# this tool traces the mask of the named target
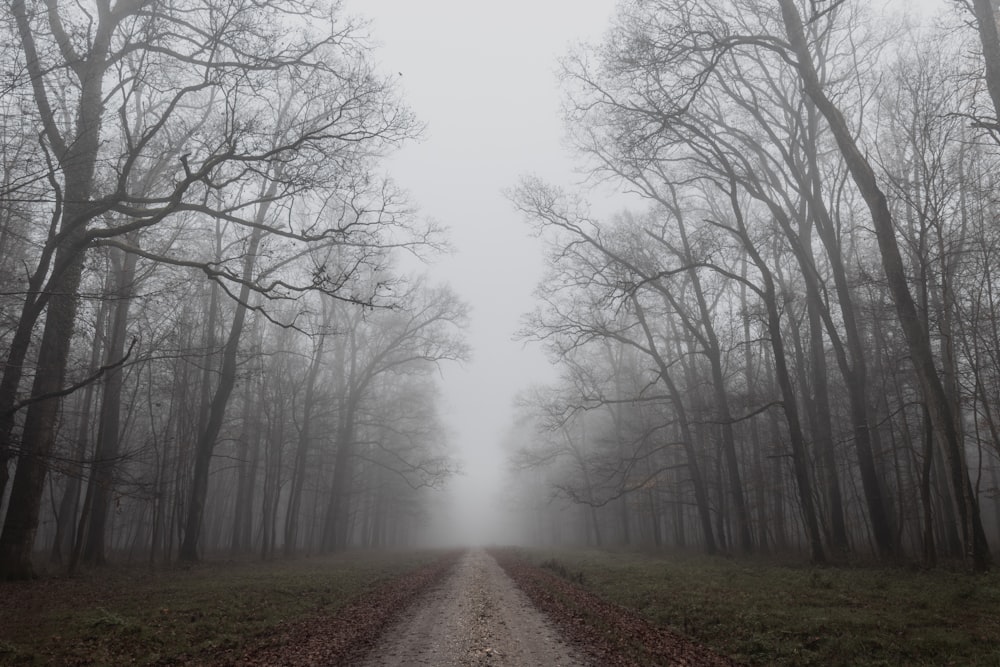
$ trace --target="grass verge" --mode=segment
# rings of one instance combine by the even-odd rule
[[[272,649],[299,624],[329,621],[356,601],[379,591],[390,591],[417,571],[432,569],[443,571],[455,555],[429,552],[354,553],[284,562],[230,563],[207,562],[192,568],[153,572],[136,568],[108,568],[77,577],[0,584],[0,665],[117,665],[222,664],[236,662],[264,647]],[[418,592],[410,586],[409,596]]]
[[[535,550],[521,553],[529,560],[578,583],[603,598],[636,611],[652,622],[675,630],[741,662],[760,665],[1000,665],[1000,575],[976,575],[940,570],[930,572],[877,567],[814,568],[743,562],[736,560],[589,550]]]
[[[651,623],[632,610],[606,600],[584,589],[582,575],[568,569],[558,561],[551,559],[534,566],[515,549],[491,549],[490,553],[528,598],[558,626],[564,635],[576,648],[590,656],[592,664],[604,667],[644,667],[648,665],[697,665],[701,667],[731,667],[737,663],[674,631]]]

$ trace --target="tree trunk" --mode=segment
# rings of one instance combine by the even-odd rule
[[[0,534],[0,579],[26,579],[34,576],[31,560],[48,466],[48,459],[54,443],[60,400],[52,398],[33,403],[28,409],[22,436],[22,443],[2,534]],[[40,397],[56,393],[63,388],[66,367],[76,314],[76,294],[80,281],[83,262],[82,253],[74,250],[57,253],[57,261],[70,255],[67,268],[53,285],[38,358],[38,368],[32,387],[31,396]]]
[[[692,331],[703,343],[703,353],[709,362],[712,382],[712,387],[718,425],[729,490],[735,509],[740,551],[745,554],[753,552],[753,543],[749,513],[746,502],[733,428],[733,422],[722,364],[722,351],[714,327],[709,307],[696,269],[692,268],[687,272],[698,304],[701,332]],[[663,202],[673,210],[684,254],[681,260],[689,264],[693,261],[691,249],[687,238],[686,225],[679,209],[668,202]],[[660,291],[676,308],[681,309],[675,298],[667,289]]]
[[[849,550],[842,496],[837,466],[830,409],[830,403],[826,351],[823,338],[823,327],[819,310],[821,296],[810,280],[808,294],[809,346],[813,385],[813,409],[811,422],[815,441],[825,478],[831,527],[830,543],[833,550],[839,555],[845,555]]]
[[[284,545],[284,556],[289,557],[294,555],[297,546],[298,536],[299,516],[301,512],[301,502],[307,469],[307,464],[312,436],[312,427],[313,415],[316,402],[316,385],[322,365],[326,335],[333,313],[333,307],[328,305],[328,311],[324,314],[323,325],[324,331],[320,333],[314,349],[306,379],[305,393],[303,403],[303,415],[295,452],[293,468],[285,526]]]
[[[111,26],[102,20],[95,28],[93,47],[84,62],[76,64],[75,72],[80,84],[74,137],[68,142],[58,134],[53,117],[45,118],[48,139],[57,148],[59,164],[64,174],[64,205],[60,222],[60,236],[55,247],[54,262],[46,291],[48,303],[31,396],[38,399],[62,391],[76,317],[77,293],[81,279],[85,249],[84,242],[87,225],[94,212],[90,199],[94,172],[99,148],[99,134],[104,107],[102,85]],[[31,561],[50,453],[53,446],[60,399],[51,398],[32,403],[28,408],[21,440],[21,448],[0,543],[0,580],[34,577]],[[36,103],[44,111],[50,108],[42,80],[32,32],[23,0],[15,0],[11,6],[35,86]],[[13,403],[20,377],[24,356],[10,370],[18,375],[17,382],[4,383],[2,399],[12,403],[0,405],[0,470],[6,470]],[[18,333],[30,332],[34,322],[25,311],[17,328]],[[13,347],[9,356],[20,353]]]
[[[974,572],[989,570],[991,558],[979,511],[979,505],[971,486],[963,448],[946,393],[936,369],[930,342],[922,325],[906,279],[906,274],[895,235],[893,220],[885,195],[879,187],[876,175],[866,156],[857,145],[840,111],[825,93],[814,68],[798,10],[793,0],[779,0],[788,38],[798,61],[798,69],[806,92],[828,122],[854,181],[870,209],[886,277],[926,403],[945,449],[961,522],[966,556]]]
[[[348,527],[353,465],[354,433],[358,397],[349,396],[344,398],[338,421],[338,426],[335,439],[336,447],[331,493],[323,534],[322,545],[324,551],[338,551],[346,548],[348,541]]]
[[[756,418],[751,418],[747,425],[750,435],[753,476],[754,495],[758,518],[757,522],[758,550],[763,553],[769,552],[768,523],[768,515],[766,497],[766,480],[762,460],[762,443]],[[742,306],[744,362],[744,369],[747,392],[747,407],[755,410],[759,400],[756,389],[760,380],[755,373],[755,367],[751,332],[748,297],[746,284],[748,264],[745,255],[741,262],[741,272],[740,297]]]
[[[114,475],[120,448],[120,419],[123,372],[120,367],[108,371],[103,378],[102,404],[100,409],[97,442],[90,482],[94,487],[88,532],[83,552],[84,562],[101,566],[106,563],[105,540],[107,529],[107,520],[114,494]],[[109,296],[115,299],[104,363],[109,366],[119,361],[125,354],[126,330],[134,285],[137,256],[112,248],[110,252],[113,267],[115,288]]]
[[[84,476],[84,466],[90,439],[91,409],[95,388],[95,384],[90,384],[84,390],[79,412],[74,459],[70,464],[66,488],[61,499],[57,522],[57,530],[50,559],[53,563],[62,563],[64,547],[71,555],[77,538],[75,530],[80,501],[81,482]],[[97,329],[91,347],[90,369],[94,373],[99,367],[105,336],[100,329],[107,316],[108,301],[104,300],[100,304],[96,320]]]
[[[809,541],[811,558],[816,563],[826,563],[826,558],[822,545],[822,539],[813,498],[812,484],[808,469],[807,454],[798,411],[797,397],[788,367],[774,278],[769,268],[747,234],[737,196],[736,182],[731,175],[731,189],[729,195],[732,210],[737,219],[737,228],[746,251],[757,267],[763,282],[763,289],[758,292],[764,302],[767,313],[767,324],[773,355],[775,377],[780,387],[792,451],[793,468],[807,537]]]
[[[713,533],[709,500],[694,444],[694,440],[683,398],[669,372],[669,367],[657,350],[652,332],[648,325],[643,308],[634,296],[632,302],[638,319],[646,338],[650,354],[657,365],[662,380],[670,393],[675,413],[693,489],[707,555],[711,555],[717,553],[717,547]]]
[[[256,257],[262,236],[262,227],[255,227],[249,239],[242,270],[243,281],[230,330],[223,352],[218,385],[211,402],[207,422],[196,443],[194,468],[186,520],[184,526],[184,537],[178,556],[182,562],[194,562],[198,560],[198,543],[200,538],[208,486],[208,478],[214,449],[236,378],[238,351],[248,308],[247,304],[250,294],[249,282],[252,278]],[[264,217],[267,206],[263,205],[258,215],[258,223]]]
[[[245,553],[250,549],[252,531],[251,508],[252,487],[255,482],[256,469],[251,460],[251,441],[255,453],[261,430],[257,420],[261,410],[260,401],[256,401],[253,395],[258,382],[251,378],[243,386],[243,409],[241,423],[242,430],[236,444],[237,472],[237,485],[234,505],[232,534],[230,548],[234,555]]]
[[[983,51],[987,89],[992,100],[996,116],[994,126],[1000,125],[1000,29],[998,25],[997,15],[993,5],[997,0],[972,0],[972,6]]]

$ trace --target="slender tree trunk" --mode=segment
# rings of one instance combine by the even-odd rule
[[[758,518],[757,522],[758,550],[763,553],[769,552],[768,515],[766,497],[766,482],[762,458],[762,443],[756,418],[752,418],[747,425],[750,435],[753,476],[754,495]],[[748,263],[744,255],[741,262],[741,276],[740,293],[743,315],[743,327],[744,369],[747,392],[747,404],[750,409],[756,409],[758,400],[757,389],[759,379],[756,374],[751,333],[748,296],[746,283]]]
[[[989,570],[991,558],[979,511],[979,504],[973,492],[966,465],[963,447],[945,391],[937,371],[930,343],[923,328],[910,290],[895,234],[892,216],[885,195],[879,187],[877,177],[867,158],[857,145],[840,111],[827,96],[818,78],[804,34],[801,18],[793,0],[779,0],[788,38],[798,61],[798,68],[806,93],[826,119],[855,182],[871,212],[885,273],[923,394],[936,428],[942,436],[961,521],[966,554],[973,571]]]
[[[324,315],[323,330],[318,336],[307,375],[303,405],[303,415],[296,446],[285,526],[284,545],[284,553],[287,558],[295,554],[298,538],[299,516],[301,512],[301,502],[307,470],[307,464],[312,436],[312,427],[313,415],[316,403],[316,385],[322,365],[326,335],[325,331],[329,326],[333,312],[333,306],[328,306]]]
[[[62,563],[63,549],[67,549],[67,555],[71,554],[77,539],[75,528],[80,505],[80,493],[85,469],[84,465],[90,440],[91,412],[96,385],[90,384],[83,391],[83,397],[81,401],[74,454],[74,460],[70,465],[70,470],[67,476],[67,485],[60,503],[56,535],[50,560],[55,563]],[[96,319],[96,331],[91,347],[90,370],[95,371],[99,368],[105,335],[101,331],[102,324],[107,318],[107,300],[101,302]]]
[[[874,452],[878,447],[878,431],[874,427],[872,391],[868,384],[866,346],[857,321],[856,310],[834,222],[822,199],[817,156],[813,145],[807,141],[810,183],[803,186],[810,199],[810,206],[819,236],[826,251],[837,294],[847,350],[840,341],[837,329],[828,313],[823,313],[826,327],[847,392],[851,417],[854,427],[854,446],[867,509],[879,555],[885,558],[894,558],[898,549],[893,537],[886,496],[875,462]],[[814,105],[809,104],[810,127],[818,123]]]
[[[92,499],[93,505],[90,511],[90,521],[83,553],[84,562],[101,566],[106,563],[105,543],[108,515],[113,499],[115,470],[120,449],[120,420],[123,373],[122,368],[114,368],[103,377],[102,405],[100,410],[97,441],[90,483],[95,489]],[[118,361],[124,356],[126,347],[126,330],[134,285],[137,256],[111,248],[115,287],[111,295],[115,300],[109,331],[110,335],[105,356],[105,364],[109,365]]]
[[[223,352],[219,380],[211,403],[207,422],[203,431],[199,434],[195,449],[195,462],[186,520],[184,526],[184,537],[178,556],[182,562],[193,562],[199,560],[198,543],[201,535],[212,455],[236,379],[238,351],[248,309],[247,305],[251,290],[247,283],[251,280],[262,235],[261,227],[257,227],[251,234],[244,259],[242,271],[243,281],[230,330]],[[258,222],[265,215],[266,204],[258,214]]]
[[[787,529],[785,491],[785,477],[783,448],[778,448],[782,441],[780,425],[777,411],[770,411],[769,416],[772,444],[771,464],[773,484],[772,491],[774,537],[773,539],[776,551],[782,553],[788,550],[789,544]]]
[[[923,558],[926,566],[932,568],[937,565],[937,557],[936,542],[934,536],[933,505],[931,479],[933,464],[934,441],[930,413],[924,407],[923,412],[925,421],[923,455],[920,482],[920,495],[922,511],[922,534]]]
[[[331,493],[323,535],[323,551],[336,551],[346,548],[348,539],[348,526],[351,495],[351,483],[353,468],[354,432],[358,398],[352,396],[344,397],[335,439],[336,449]]]
[[[683,398],[671,376],[669,367],[657,350],[652,332],[648,325],[643,308],[636,298],[632,298],[633,306],[647,341],[650,354],[657,365],[661,379],[670,393],[675,413],[693,489],[707,554],[717,553],[717,548],[712,529],[711,513],[708,495],[694,445],[694,439]]]
[[[814,436],[825,479],[831,525],[830,544],[835,553],[842,555],[849,551],[849,546],[833,436],[833,429],[830,411],[830,402],[826,352],[823,337],[823,327],[819,311],[821,298],[819,292],[809,289],[808,303],[810,364],[813,378],[813,418]]]
[[[258,415],[262,407],[254,400],[254,391],[257,385],[255,380],[249,378],[243,388],[243,407],[241,423],[242,430],[236,444],[237,472],[237,485],[234,506],[232,534],[230,548],[234,555],[245,552],[249,549],[251,528],[249,517],[251,510],[249,499],[251,495],[251,487],[254,482],[250,459],[251,441],[256,437],[253,433],[259,433]]]
[[[693,333],[699,337],[703,344],[703,353],[709,362],[714,400],[728,485],[736,516],[736,526],[741,553],[752,553],[753,543],[750,517],[746,502],[733,428],[733,421],[722,363],[722,351],[714,327],[709,307],[696,269],[692,268],[688,273],[698,305],[701,330]],[[663,202],[671,208],[676,218],[677,227],[683,250],[682,260],[690,264],[692,260],[692,254],[686,231],[686,224],[679,208]],[[675,297],[666,290],[661,288],[661,293],[676,309],[680,309]]]
[[[730,201],[732,210],[737,218],[738,228],[744,248],[760,272],[764,287],[759,293],[764,302],[767,313],[767,323],[773,356],[775,376],[781,392],[792,452],[793,467],[806,534],[809,541],[811,558],[816,563],[826,563],[826,558],[822,544],[822,539],[813,498],[812,484],[808,469],[807,454],[798,411],[797,397],[788,367],[785,352],[780,312],[778,308],[775,281],[769,268],[747,234],[736,192],[736,182],[731,180]]]

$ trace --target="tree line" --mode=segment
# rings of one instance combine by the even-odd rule
[[[403,273],[400,256],[429,257],[446,246],[441,230],[419,218],[379,165],[388,152],[422,131],[388,78],[373,68],[366,31],[335,2],[306,0],[264,4],[255,0],[128,0],[61,3],[51,0],[14,0],[3,9],[0,218],[0,579],[33,577],[33,554],[40,549],[60,565],[104,564],[111,556],[153,562],[199,559],[207,550],[274,555],[407,543],[421,512],[421,487],[440,485],[455,469],[438,416],[433,371],[440,362],[468,356],[462,333],[468,310],[451,290]]]
[[[509,197],[549,246],[549,272],[539,288],[542,303],[528,318],[522,335],[543,342],[562,368],[560,382],[523,397],[525,422],[514,454],[522,496],[544,503],[563,498],[579,520],[558,528],[562,540],[691,545],[708,553],[803,552],[817,564],[867,554],[889,562],[963,559],[972,570],[987,570],[1000,532],[1000,441],[996,413],[1000,397],[997,190],[1000,89],[998,10],[989,0],[944,3],[938,19],[922,26],[888,18],[863,2],[625,0],[602,43],[579,48],[564,59],[561,68],[568,132],[593,180],[609,180],[645,202],[613,216],[597,217],[581,195],[526,177]],[[538,513],[538,531],[553,531],[554,512]]]

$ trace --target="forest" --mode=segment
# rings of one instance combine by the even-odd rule
[[[512,470],[507,502],[524,518],[525,539],[544,544],[647,545],[729,554],[796,554],[809,562],[960,563],[987,571],[1000,536],[1000,343],[996,180],[1000,65],[996,7],[988,0],[949,3],[929,22],[890,19],[859,2],[620,2],[603,42],[573,47],[558,65],[566,132],[589,182],[611,184],[636,204],[609,216],[594,214],[584,194],[528,175],[506,191],[507,202],[545,244],[548,269],[516,335],[546,348],[560,379],[523,391],[506,441]],[[41,562],[65,571],[115,560],[152,563],[197,562],[207,554],[255,554],[263,558],[415,544],[431,506],[427,493],[460,471],[441,413],[438,369],[470,358],[469,306],[454,288],[427,279],[419,267],[449,249],[447,230],[425,218],[382,168],[387,156],[426,129],[403,101],[393,75],[379,72],[366,26],[336,3],[128,0],[75,4],[14,0],[4,10],[0,243],[0,510],[0,576],[30,579]]]
[[[560,382],[524,395],[521,430],[510,444],[525,497],[577,508],[571,523],[559,511],[537,512],[535,535],[569,543],[666,545],[716,553],[800,555],[817,564],[869,559],[934,567],[941,558],[978,571],[989,569],[1000,534],[1000,456],[997,306],[997,166],[1000,53],[995,2],[953,2],[932,22],[888,20],[862,2],[623,2],[602,45],[574,50],[560,64],[565,113],[571,139],[594,182],[614,182],[643,202],[608,218],[595,215],[584,195],[526,176],[508,197],[548,246],[548,270],[521,336],[542,343],[561,370]]]
[[[145,562],[197,561],[206,552],[285,554],[337,551],[354,542],[376,547],[407,542],[420,513],[419,489],[441,485],[456,466],[444,447],[431,370],[469,354],[462,332],[468,308],[453,291],[400,268],[408,259],[432,257],[448,246],[442,230],[423,220],[379,166],[386,153],[423,130],[393,88],[393,80],[372,68],[368,41],[356,23],[323,2],[172,2],[128,1],[109,3],[11,2],[4,10],[3,171],[0,246],[2,378],[0,382],[0,491],[4,512],[0,552],[0,579],[31,577],[34,551],[72,572],[79,564],[103,565],[112,553]]]
[[[431,266],[454,251],[447,220],[438,223],[391,173],[393,155],[428,136],[428,127],[406,102],[400,72],[382,66],[373,27],[344,0],[9,0],[0,13],[0,600],[0,664],[354,664],[385,636],[405,643],[372,655],[415,656],[406,639],[431,632],[472,633],[451,647],[479,665],[504,655],[531,664],[740,664],[936,664],[995,659],[999,591],[993,563],[1000,540],[1000,8],[997,0],[929,0],[911,5],[841,0],[619,0],[599,40],[568,45],[555,67],[563,125],[579,178],[573,186],[532,174],[497,184],[509,220],[543,248],[543,277],[505,336],[546,353],[553,380],[521,384],[503,440],[502,499],[448,496],[470,449],[455,441],[455,419],[444,398],[449,369],[470,364],[477,352],[474,319],[497,304],[469,302],[460,282],[437,280]],[[461,533],[433,543],[427,526],[449,524],[448,503],[495,509],[477,534],[508,538],[522,547],[459,550]],[[518,643],[552,622],[567,642]],[[518,251],[503,260],[508,273],[526,271]],[[410,608],[412,629],[386,632]],[[407,664],[386,656],[366,664]]]

